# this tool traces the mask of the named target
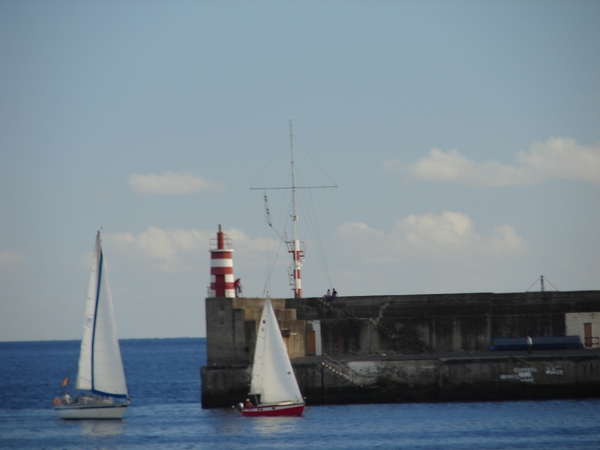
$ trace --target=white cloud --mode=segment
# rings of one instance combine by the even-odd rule
[[[162,271],[171,272],[190,269],[196,270],[199,264],[208,263],[210,258],[208,251],[212,243],[216,238],[216,231],[206,231],[177,229],[165,230],[151,225],[147,230],[134,235],[128,232],[112,235],[111,240],[120,248],[137,254],[156,262],[156,268]],[[278,242],[268,239],[251,239],[241,231],[234,228],[222,231],[233,241],[235,252],[264,252],[275,247]]]
[[[114,235],[110,238],[121,247],[128,247],[154,259],[159,261],[158,268],[164,271],[173,271],[180,267],[181,263],[181,256],[187,253],[208,249],[210,238],[214,237],[214,233],[210,235],[196,230],[186,230],[180,229],[166,230],[151,226],[145,231],[134,235],[128,232]]]
[[[529,153],[521,152],[517,155],[517,162],[544,177],[573,178],[600,184],[600,143],[593,147],[579,146],[573,138],[550,138],[545,143],[535,142],[530,145]]]
[[[362,240],[377,240],[382,238],[386,235],[384,232],[370,228],[367,224],[360,222],[349,222],[351,223],[342,224],[338,229],[338,233],[343,236],[348,238]]]
[[[398,160],[384,161],[383,170],[401,173],[409,179],[433,181],[480,186],[505,186],[534,184],[550,178],[563,178],[576,179],[600,184],[600,144],[590,147],[580,146],[572,138],[551,138],[544,142],[535,142],[531,144],[528,152],[518,152],[515,165],[505,165],[496,161],[477,162],[470,160],[454,149],[447,153],[437,149],[431,149],[428,157],[407,165]]]
[[[374,263],[395,262],[407,257],[431,260],[461,260],[482,257],[491,257],[520,256],[528,250],[524,241],[510,225],[502,225],[495,227],[492,233],[486,236],[478,234],[470,217],[461,213],[445,211],[440,214],[411,215],[403,219],[395,221],[390,231],[376,230],[363,223],[348,223],[338,227],[338,237],[351,242],[350,246],[365,261]]]
[[[196,176],[189,174],[179,174],[172,172],[167,172],[161,175],[151,174],[146,175],[138,174],[130,174],[130,184],[135,192],[143,194],[162,194],[177,195],[218,190],[223,188],[221,185],[207,180],[200,176]]]
[[[7,251],[1,252],[0,250],[0,268],[6,268],[16,266],[21,264],[26,261],[26,255],[22,252],[11,252]]]

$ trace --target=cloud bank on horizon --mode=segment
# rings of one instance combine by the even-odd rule
[[[574,179],[600,185],[600,143],[592,147],[580,146],[573,138],[557,138],[553,137],[544,142],[535,142],[530,145],[528,152],[520,151],[516,156],[515,165],[506,165],[496,161],[477,162],[470,160],[455,149],[446,153],[436,148],[431,150],[428,157],[406,165],[398,159],[383,162],[383,170],[404,175],[409,180],[435,181],[476,186],[520,186],[537,184],[549,179]]]

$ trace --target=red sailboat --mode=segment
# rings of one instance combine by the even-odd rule
[[[250,397],[258,400],[256,405],[247,401],[245,406],[242,410],[242,414],[249,417],[266,416],[302,416],[305,407],[305,403],[299,388],[270,300],[267,296],[260,321],[260,325],[256,345],[252,370]]]

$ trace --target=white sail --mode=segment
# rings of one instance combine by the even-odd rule
[[[80,357],[76,385],[76,389],[89,390],[97,394],[121,397],[127,397],[127,389],[117,333],[116,324],[108,280],[104,263],[100,237],[100,233],[98,231],[90,275],[82,341],[80,349]]]
[[[299,403],[304,402],[278,325],[276,317],[269,298],[267,297],[260,322],[252,372],[251,389],[251,394],[260,394],[262,403],[277,403],[288,401]]]
[[[263,376],[264,372],[263,364],[266,346],[266,339],[267,331],[266,327],[267,319],[267,313],[266,300],[260,320],[256,343],[252,369],[250,392],[251,395],[257,395],[261,394],[263,390],[264,380]]]
[[[98,285],[99,242],[99,238],[97,235],[90,272],[83,330],[83,335],[80,347],[80,354],[77,378],[75,388],[81,390],[92,390],[92,343],[94,327],[94,322]]]

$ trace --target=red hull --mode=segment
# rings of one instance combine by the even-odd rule
[[[289,416],[302,416],[306,404],[290,404],[286,405],[261,405],[251,408],[242,409],[242,415],[248,417],[266,417]]]

